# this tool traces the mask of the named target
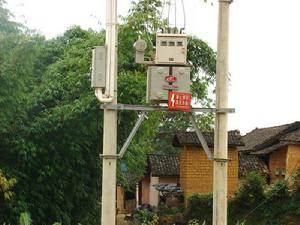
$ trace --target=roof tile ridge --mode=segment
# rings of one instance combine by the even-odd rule
[[[297,121],[289,124],[281,125],[282,126],[287,126],[287,127],[278,133],[273,135],[272,136],[268,138],[260,144],[254,146],[253,148],[253,152],[261,150],[264,148],[268,147],[272,142],[273,139],[278,139],[278,141],[280,141],[280,137],[284,135],[287,132],[291,132],[295,130],[300,128],[300,121]],[[279,127],[278,125],[277,127]]]

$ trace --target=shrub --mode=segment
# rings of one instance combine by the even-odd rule
[[[244,217],[262,202],[266,199],[265,193],[266,183],[265,178],[254,172],[250,172],[246,177],[235,196],[235,197],[230,200],[228,206],[229,210],[229,215],[228,219],[230,224],[236,224],[239,220],[243,221]],[[255,220],[259,221],[263,220],[264,214],[263,216],[263,211],[259,210],[255,212]]]
[[[141,209],[143,210],[138,210],[134,216],[134,220],[135,224],[140,225],[157,225],[159,221],[159,217],[158,217],[157,213],[156,213],[151,210],[147,209]]]
[[[201,225],[205,220],[207,225],[212,223],[212,212],[213,202],[213,198],[212,194],[194,194],[188,198],[188,205],[185,217],[187,221],[193,220],[198,221],[199,221]]]
[[[22,213],[20,214],[19,223],[21,225],[31,225],[32,221],[29,213]]]
[[[255,172],[250,172],[246,177],[245,181],[244,181],[235,197],[235,199],[233,203],[233,205],[235,205],[239,208],[246,208],[254,206],[261,202],[265,199],[265,195],[264,190],[266,186],[266,182],[264,177]]]
[[[284,217],[288,215],[290,211],[292,206],[291,203],[291,198],[287,181],[284,180],[276,182],[274,185],[272,185],[270,189],[267,193],[267,200],[265,204],[264,203],[266,221],[266,225],[278,225],[283,224],[283,221]]]

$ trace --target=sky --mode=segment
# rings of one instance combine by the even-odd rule
[[[299,58],[300,46],[300,0],[235,0],[231,5],[230,16],[229,71],[230,69],[229,108],[236,108],[236,113],[229,115],[229,129],[238,129],[244,134],[256,128],[275,126],[300,121],[300,75],[300,62]],[[105,0],[8,0],[7,6],[16,16],[16,20],[26,23],[28,27],[38,30],[48,38],[60,35],[71,25],[79,25],[83,27],[98,30],[105,27]],[[208,4],[201,0],[184,0],[186,15],[186,33],[197,36],[205,41],[215,50],[217,46],[217,29],[218,7],[217,0],[208,0]],[[130,6],[130,0],[118,0],[118,14],[125,16]],[[182,18],[183,13],[178,10],[178,18]],[[177,6],[181,2],[177,0]]]

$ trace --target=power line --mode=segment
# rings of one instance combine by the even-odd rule
[[[182,29],[180,30],[185,30],[186,26],[186,17],[185,8],[183,0],[181,0],[183,12],[184,20],[184,25]]]
[[[168,9],[168,28],[170,28],[170,14],[171,4],[171,0],[169,0],[167,4],[168,4],[169,8]]]
[[[166,0],[164,0],[162,6],[161,12],[160,13],[159,20],[163,19],[162,18],[162,17],[166,3]]]

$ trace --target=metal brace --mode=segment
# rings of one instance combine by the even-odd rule
[[[123,158],[124,155],[127,149],[133,138],[143,121],[146,116],[146,112],[142,112],[142,113],[136,122],[136,123],[131,132],[126,141],[122,147],[118,155],[119,158]]]
[[[115,155],[105,155],[101,154],[99,158],[109,158],[107,159],[123,158],[123,157],[131,142],[137,131],[145,118],[148,111],[168,111],[168,107],[162,106],[151,106],[137,105],[115,104],[102,104],[100,109],[121,110],[137,110],[142,112],[131,132],[122,147],[119,153]],[[196,122],[191,112],[195,112],[218,113],[234,113],[236,109],[230,108],[225,109],[205,108],[192,108],[189,113],[189,117],[196,132],[196,134],[209,160],[222,161],[228,161],[228,159],[223,159],[213,158],[213,155],[202,133],[198,127]]]
[[[132,130],[127,139],[123,145],[119,153],[115,155],[106,155],[100,154],[100,158],[105,158],[110,159],[121,158],[119,159],[123,158],[123,157],[131,142],[137,131],[145,118],[147,113],[146,112],[142,112],[140,116],[136,122],[136,123]]]
[[[111,104],[101,104],[100,107],[101,109],[120,110],[127,110],[146,111],[169,111],[168,107],[167,106],[151,105],[138,105],[118,104],[113,104],[109,103]],[[218,109],[214,108],[191,108],[190,112],[194,112],[213,113],[234,113],[236,109],[232,108],[222,108]],[[170,111],[173,112],[183,112],[181,111]]]
[[[189,113],[189,117],[196,132],[198,138],[207,156],[209,160],[214,160],[213,155],[209,147],[208,146],[206,141],[202,133],[198,127],[196,122],[192,114],[193,113]]]

